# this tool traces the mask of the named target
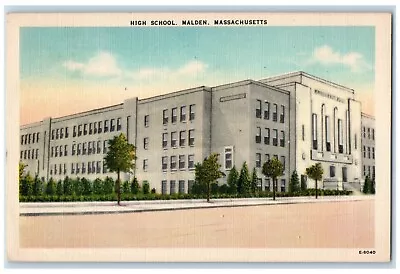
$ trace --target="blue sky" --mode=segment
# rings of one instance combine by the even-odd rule
[[[37,121],[46,116],[58,116],[102,106],[112,103],[119,103],[125,98],[136,96],[142,98],[186,88],[204,85],[211,86],[246,79],[259,79],[269,76],[294,71],[301,70],[355,89],[360,96],[370,97],[373,90],[375,74],[375,35],[373,27],[219,27],[187,28],[183,27],[167,28],[136,27],[98,28],[42,27],[38,28],[20,28],[20,65],[22,113],[21,123],[30,122],[28,117],[33,115]],[[41,97],[45,105],[51,99],[52,106],[41,111],[26,111],[22,108],[32,101],[33,96],[37,102]],[[96,103],[83,104],[78,98],[96,95]],[[76,108],[65,109],[65,102],[75,104]]]

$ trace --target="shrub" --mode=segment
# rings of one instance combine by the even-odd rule
[[[83,178],[81,179],[82,189],[82,194],[85,195],[91,195],[92,193],[92,186],[90,181],[85,178]]]
[[[35,176],[33,188],[33,195],[37,196],[38,195],[42,195],[43,193],[43,181],[37,176]]]
[[[131,193],[134,194],[138,194],[139,192],[140,187],[139,185],[136,177],[134,177],[131,183]]]
[[[56,185],[53,179],[54,178],[50,178],[49,182],[47,183],[46,190],[46,195],[51,196],[55,194],[56,192]]]
[[[27,175],[22,177],[20,182],[19,189],[21,195],[26,196],[32,195],[33,189],[33,179],[30,175],[29,172]]]
[[[64,195],[73,195],[74,190],[73,189],[73,183],[71,179],[67,176],[64,178],[63,185],[64,191]]]
[[[93,181],[93,194],[99,195],[100,194],[104,194],[103,187],[103,181],[101,179],[97,178]]]
[[[143,194],[149,194],[150,188],[150,186],[148,182],[146,181],[144,181],[143,184],[142,189],[143,187]]]
[[[103,194],[111,194],[113,193],[114,185],[114,180],[110,177],[107,176],[103,183]]]
[[[58,196],[62,196],[64,194],[64,190],[63,185],[61,180],[60,179],[57,183],[56,189],[56,193]]]
[[[296,192],[300,190],[299,182],[299,178],[296,170],[294,171],[293,172],[290,180],[289,187],[289,192],[291,193]]]
[[[155,194],[156,193],[156,189],[154,188],[152,188],[151,191],[152,194]]]
[[[82,195],[83,191],[83,186],[81,182],[81,179],[79,177],[74,180],[72,180],[73,187],[74,193],[74,194],[78,196]]]
[[[214,183],[216,182],[212,183],[211,184],[211,194],[216,194],[218,193],[218,189],[219,189],[218,183]]]
[[[128,181],[125,181],[122,185],[122,192],[125,193],[130,193],[130,185]]]
[[[219,186],[219,188],[218,192],[222,194],[228,194],[230,190],[227,184],[221,184],[223,185]]]

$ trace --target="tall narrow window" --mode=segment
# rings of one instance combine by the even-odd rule
[[[284,123],[285,121],[285,106],[283,105],[281,105],[281,110],[280,119],[280,123]]]
[[[85,155],[86,155],[86,151],[87,147],[86,142],[84,142],[82,148],[83,146],[82,150],[82,154]]]
[[[335,166],[331,165],[333,166],[330,166],[330,176],[331,178],[335,177]]]
[[[165,180],[164,179],[161,183],[161,194],[166,195],[167,193],[167,181]]]
[[[93,124],[91,123],[89,123],[89,135],[93,134]]]
[[[191,121],[195,119],[195,104],[191,104],[189,108],[190,112],[189,120]]]
[[[260,168],[261,166],[261,153],[256,153],[256,162],[255,164],[256,168]]]
[[[51,132],[51,140],[54,140],[55,138],[55,132],[54,128]],[[29,135],[26,136],[29,138]],[[30,142],[31,141],[27,142],[30,143]]]
[[[103,154],[106,154],[108,149],[108,140],[104,140],[103,143]]]
[[[97,122],[94,122],[93,125],[93,134],[97,134]]]
[[[375,131],[376,130],[372,129],[372,140],[375,140]]]
[[[317,132],[317,114],[313,113],[315,114],[312,114],[312,141],[313,139],[312,148],[314,149],[318,149]]]
[[[264,117],[264,119],[269,120],[270,118],[270,103],[267,101],[265,101]]]
[[[278,106],[277,104],[273,104],[273,121],[276,122],[277,122],[278,107]]]
[[[180,111],[180,120],[181,122],[185,122],[186,120],[186,106],[181,106]]]
[[[121,122],[121,118],[117,118],[117,131],[120,131],[122,127]]]
[[[372,149],[372,159],[375,159],[375,148],[374,147],[370,148]]]
[[[194,169],[194,155],[192,154],[190,155],[188,155],[188,168],[190,169]]]
[[[283,130],[279,133],[281,133],[280,144],[281,147],[285,147],[285,133]]]
[[[366,148],[367,147],[363,146],[363,158],[366,158]]]
[[[88,126],[87,124],[84,124],[83,133],[85,135],[87,135],[88,131],[88,128],[87,130]]]
[[[163,156],[162,159],[162,169],[164,172],[167,171],[168,165],[168,158],[167,156]]]
[[[286,166],[285,156],[281,156],[281,160],[280,161],[282,164],[283,168],[283,172],[285,172]]]
[[[256,118],[261,118],[261,108],[262,108],[261,104],[261,100],[256,100]]]
[[[179,155],[179,169],[181,170],[185,168],[185,157],[186,159],[185,155]]]
[[[76,137],[77,133],[77,126],[73,126],[73,137]]]
[[[67,145],[64,145],[64,155],[67,156],[68,156],[68,149]]]
[[[146,172],[148,168],[148,159],[144,159],[143,162],[143,171],[145,171]]]
[[[232,168],[233,164],[233,147],[226,147],[224,148],[225,162],[225,170],[230,170]]]
[[[174,155],[170,157],[170,169],[172,170],[176,170],[177,168],[177,156]]]
[[[275,129],[273,131],[273,146],[278,146],[278,131],[279,130]]]
[[[60,139],[64,138],[64,128],[61,128],[60,131]]]
[[[371,157],[371,151],[370,147],[367,147],[368,155],[369,160]]]
[[[163,125],[167,125],[168,123],[168,109],[164,109],[163,112]]]
[[[22,135],[21,138],[21,145],[23,145],[24,139],[24,135]]]
[[[267,163],[270,159],[270,154],[265,154],[265,160]]]
[[[168,133],[163,133],[162,136],[162,146],[163,148],[167,148],[168,144]]]
[[[170,180],[170,194],[175,194],[176,192],[176,181],[174,180]]]
[[[60,153],[60,157],[64,156],[63,155],[63,146],[61,146],[59,147]]]
[[[174,123],[178,122],[177,121],[177,108],[175,107],[176,108],[172,108],[171,122]]]
[[[92,151],[92,143],[90,142],[88,142],[88,155],[91,155]]]
[[[187,131],[180,131],[179,142],[179,146],[183,147],[184,145],[185,147],[186,132]]]
[[[270,130],[269,128],[265,128],[264,144],[269,145],[270,143]]]
[[[59,129],[56,129],[56,139],[59,139]],[[29,135],[29,143],[30,141],[31,137],[30,139],[31,135]]]
[[[369,128],[367,128],[367,131],[368,139],[371,139],[371,129]]]
[[[115,119],[111,119],[110,124],[110,132],[116,131],[115,130]]]
[[[256,132],[256,134],[255,139],[256,143],[261,143],[261,127],[257,127]]]
[[[194,129],[190,129],[192,130],[189,130],[189,146],[194,146],[195,139],[194,134]]]
[[[185,193],[185,181],[183,180],[179,180],[179,193]]]
[[[57,145],[55,148],[55,157],[58,157],[58,152],[59,148]]]
[[[171,132],[171,147],[176,148],[177,146],[177,132],[175,131],[173,132]]]
[[[101,141],[97,141],[97,154],[100,154],[101,152]]]
[[[357,149],[357,136],[358,138],[357,134],[354,134],[354,149]]]
[[[109,120],[105,120],[104,123],[104,133],[108,132],[109,130]]]
[[[145,137],[144,139],[144,143],[143,148],[146,150],[148,150],[149,146],[149,137]]]
[[[338,146],[339,144],[338,149],[339,153],[343,153],[343,129],[342,120],[340,119],[338,119]]]
[[[144,118],[144,126],[147,127],[149,126],[149,115],[145,115]]]
[[[75,155],[76,151],[76,144],[73,144],[72,147],[72,153],[71,151],[72,155]]]
[[[65,127],[65,138],[68,138],[69,136],[68,127]],[[39,132],[37,135],[37,139],[39,139]]]
[[[363,128],[363,138],[366,138],[366,129],[364,125]]]
[[[325,116],[325,137],[326,147],[326,151],[331,151],[330,134],[331,134],[330,131],[330,121],[329,116]]]
[[[305,127],[306,126],[302,125],[302,141],[306,140],[305,139]]]
[[[102,133],[103,122],[101,121],[99,121],[98,124],[98,132],[99,134]]]

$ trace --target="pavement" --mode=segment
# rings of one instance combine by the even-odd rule
[[[321,203],[332,202],[351,201],[372,200],[375,196],[367,195],[353,195],[349,196],[320,196],[316,200],[314,196],[300,197],[277,197],[275,201],[271,198],[246,198],[224,199],[213,199],[209,202],[203,199],[169,200],[133,201],[122,201],[119,207],[116,202],[57,202],[35,203],[20,203],[20,216],[43,216],[66,215],[110,214],[133,213],[159,211],[184,210],[191,209],[230,207],[256,206],[263,205],[276,205],[302,203]]]

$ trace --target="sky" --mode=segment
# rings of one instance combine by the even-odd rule
[[[101,107],[122,103],[124,99],[135,97],[144,98],[199,86],[213,86],[248,79],[257,80],[271,76],[300,70],[354,89],[356,93],[356,99],[361,101],[363,112],[374,115],[373,99],[375,72],[375,32],[373,27],[264,27],[177,27],[171,28],[143,27],[25,27],[20,29],[20,124],[26,124],[42,120],[47,117],[57,117]]]

